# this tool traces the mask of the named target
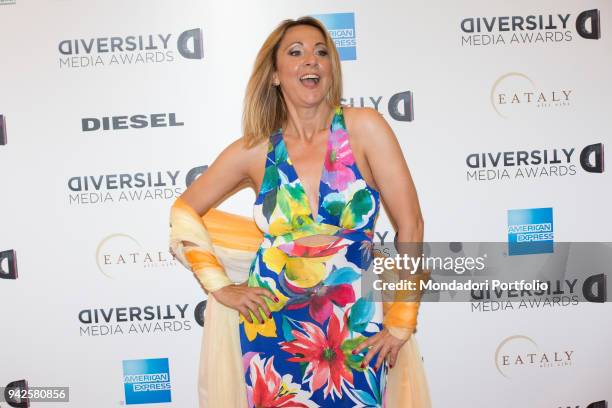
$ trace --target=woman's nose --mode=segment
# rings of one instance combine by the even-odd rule
[[[315,66],[319,64],[318,57],[313,53],[311,54],[305,54],[305,59],[304,61],[305,65],[310,66]]]

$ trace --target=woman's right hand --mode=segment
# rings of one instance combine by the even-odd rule
[[[245,319],[250,323],[263,323],[263,318],[258,310],[261,308],[268,318],[271,318],[271,313],[263,297],[265,296],[274,302],[280,301],[272,292],[266,289],[257,287],[248,287],[246,282],[238,285],[229,285],[221,288],[211,293],[218,302],[241,313]],[[255,316],[256,322],[253,321],[252,316]],[[261,316],[262,321],[257,320]]]

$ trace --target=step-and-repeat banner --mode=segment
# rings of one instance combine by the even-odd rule
[[[255,55],[268,33],[283,19],[312,14],[325,23],[340,49],[344,79],[344,104],[378,109],[395,131],[415,180],[425,220],[427,241],[511,242],[519,225],[543,226],[547,241],[612,241],[611,177],[604,165],[604,151],[612,145],[612,79],[612,4],[607,0],[425,1],[159,1],[0,0],[0,304],[1,308],[0,387],[69,387],[69,401],[61,406],[106,408],[142,403],[197,407],[197,375],[206,297],[194,277],[168,253],[169,206],[230,142],[239,137],[243,96]],[[491,298],[475,307],[473,303],[423,303],[416,337],[422,352],[434,407],[601,407],[612,398],[612,323],[610,303],[572,301],[577,286],[561,278],[545,302],[505,303]],[[224,203],[222,209],[250,216],[254,194],[246,189]],[[392,241],[393,231],[385,214],[379,218],[375,242]]]

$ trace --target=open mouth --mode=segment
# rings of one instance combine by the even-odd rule
[[[319,83],[320,79],[319,75],[313,74],[308,74],[301,77],[300,76],[300,80],[304,85],[311,86],[315,86]]]

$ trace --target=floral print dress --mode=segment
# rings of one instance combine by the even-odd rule
[[[270,137],[264,177],[254,208],[255,221],[264,234],[264,239],[250,268],[248,286],[266,288],[276,295],[278,302],[266,300],[273,316],[269,318],[262,312],[258,322],[250,323],[240,315],[240,335],[249,407],[383,407],[387,369],[384,363],[379,370],[374,370],[375,358],[366,367],[360,367],[367,350],[353,356],[352,351],[359,344],[382,329],[382,307],[371,299],[371,293],[362,293],[360,282],[362,273],[371,263],[373,230],[380,206],[379,193],[366,184],[357,167],[352,153],[341,107],[337,107],[329,130],[326,154],[319,187],[319,209],[315,220],[302,184],[291,161],[280,129]],[[313,235],[335,236],[332,243],[316,246],[306,246],[295,241]]]

